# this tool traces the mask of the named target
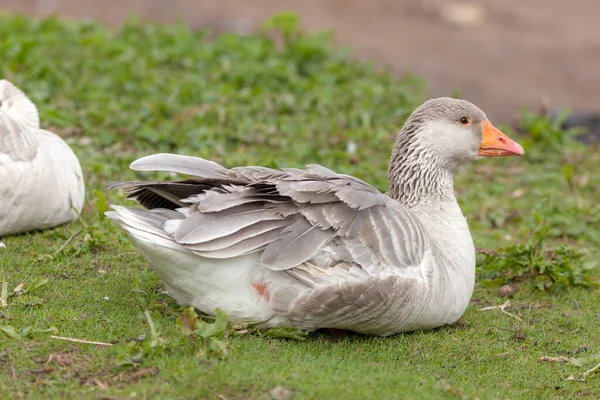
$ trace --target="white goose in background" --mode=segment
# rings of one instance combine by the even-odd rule
[[[473,291],[475,272],[475,249],[467,224],[454,195],[453,172],[461,165],[483,156],[524,155],[523,148],[494,127],[479,108],[465,100],[439,98],[425,102],[409,118],[397,138],[389,166],[389,193],[383,194],[360,179],[336,173],[320,165],[309,165],[307,170],[288,168],[280,171],[261,167],[242,167],[227,169],[216,163],[199,158],[168,154],[151,155],[132,162],[131,169],[138,171],[166,171],[190,175],[195,178],[171,182],[134,182],[112,183],[109,187],[127,189],[129,196],[149,210],[114,205],[107,215],[126,231],[152,268],[164,282],[170,295],[181,304],[194,306],[205,313],[214,314],[217,307],[223,310],[231,321],[262,322],[262,327],[291,326],[308,331],[320,328],[335,328],[383,336],[408,331],[432,328],[456,322],[465,311]]]
[[[69,146],[56,134],[40,129],[37,107],[23,92],[7,80],[0,80],[0,237],[7,235],[54,227],[77,219],[77,213],[81,211],[85,195],[83,175],[78,159]],[[0,248],[5,246],[0,240]]]

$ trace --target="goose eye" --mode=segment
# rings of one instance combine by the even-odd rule
[[[459,123],[462,125],[466,126],[470,124],[470,119],[467,117],[462,117],[459,119]]]

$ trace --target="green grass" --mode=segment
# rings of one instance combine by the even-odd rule
[[[82,216],[87,228],[61,249],[70,236],[80,229],[80,224],[3,239],[9,248],[0,253],[0,268],[10,293],[19,283],[25,283],[22,293],[37,282],[43,285],[27,293],[8,297],[0,315],[0,383],[2,398],[55,399],[104,398],[266,398],[276,385],[290,389],[294,398],[473,398],[492,399],[600,397],[600,373],[589,373],[584,381],[565,379],[572,375],[578,379],[600,361],[600,310],[597,290],[567,284],[558,291],[541,291],[532,280],[516,280],[518,290],[505,310],[480,308],[503,305],[494,281],[480,275],[472,303],[462,319],[452,327],[385,338],[313,334],[301,342],[227,330],[218,340],[227,344],[228,357],[202,346],[203,338],[181,330],[178,323],[182,310],[162,290],[162,286],[123,233],[99,216],[106,195],[108,202],[123,203],[122,194],[103,191],[107,181],[137,178],[127,165],[139,156],[164,150],[207,157],[227,166],[257,164],[275,167],[300,166],[314,162],[360,177],[386,191],[387,163],[395,135],[411,110],[425,98],[420,80],[409,77],[399,80],[364,63],[349,62],[343,52],[332,50],[326,35],[306,35],[298,32],[289,16],[275,22],[284,33],[275,43],[266,33],[244,38],[227,34],[212,38],[207,32],[191,32],[182,25],[156,26],[131,21],[119,30],[109,30],[95,23],[29,19],[16,16],[0,16],[0,48],[2,75],[18,84],[40,107],[42,124],[64,136],[80,158],[88,184],[87,204]],[[549,248],[569,244],[586,253],[582,259],[570,259],[578,268],[599,258],[600,183],[598,150],[576,146],[547,120],[528,116],[524,122],[533,135],[516,137],[526,145],[526,157],[484,160],[462,170],[456,177],[456,189],[477,246],[493,249],[526,243],[530,236],[532,212],[547,198],[545,242]],[[111,347],[52,340],[52,331],[61,336],[113,343]],[[542,356],[580,360],[560,362],[539,361]],[[358,146],[355,154],[348,154],[346,148],[350,140]],[[158,333],[149,332],[149,319]],[[597,268],[587,278],[598,278]]]

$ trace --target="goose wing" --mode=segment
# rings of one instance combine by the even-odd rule
[[[409,211],[360,179],[337,173],[318,165],[309,165],[306,170],[292,168],[277,170],[261,167],[240,167],[227,169],[216,163],[199,158],[169,154],[155,154],[133,162],[131,168],[138,171],[163,171],[192,175],[193,178],[170,182],[143,181],[112,183],[109,187],[126,189],[130,198],[135,199],[148,209],[162,208],[180,211],[181,218],[165,219],[163,225],[164,233],[174,241],[200,256],[210,258],[229,258],[261,251],[260,263],[271,270],[292,271],[301,265],[306,268],[293,272],[300,279],[315,278],[317,271],[324,271],[344,264],[364,269],[394,267],[400,268],[420,265],[428,241],[420,223]],[[312,265],[315,269],[307,272],[306,265]]]

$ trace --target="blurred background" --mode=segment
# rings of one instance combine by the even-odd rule
[[[246,35],[259,27],[260,23],[278,11],[294,11],[299,14],[303,27],[308,30],[334,30],[337,44],[352,48],[352,56],[361,59],[372,59],[377,66],[389,68],[399,76],[409,73],[426,78],[430,93],[437,96],[457,93],[481,106],[495,122],[513,122],[521,107],[558,109],[566,108],[583,112],[600,113],[600,28],[598,24],[600,5],[599,0],[483,0],[470,2],[446,0],[79,0],[0,0],[0,11],[42,16],[54,14],[71,19],[98,19],[114,27],[135,13],[144,21],[171,22],[181,18],[195,29],[209,29],[214,32],[231,31]]]

